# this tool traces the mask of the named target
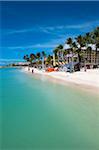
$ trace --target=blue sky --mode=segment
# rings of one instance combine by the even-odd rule
[[[44,50],[48,53],[52,52],[55,47],[59,44],[64,44],[65,40],[69,37],[74,37],[80,34],[83,34],[94,29],[97,26],[99,26],[99,14],[98,10],[99,6],[99,2],[98,1],[94,2],[69,2],[65,1],[61,2],[32,2],[34,1],[26,2],[21,2],[15,1],[17,2],[0,2],[1,10],[1,18],[0,31],[1,35],[0,52],[0,58],[5,59],[22,59],[24,55],[24,54],[37,53],[35,52]]]

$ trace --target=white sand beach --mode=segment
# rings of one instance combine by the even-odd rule
[[[82,85],[89,86],[95,88],[97,88],[98,90],[99,86],[99,69],[89,69],[85,72],[86,71],[82,70],[78,72],[71,73],[65,72],[56,71],[52,72],[44,72],[46,71],[35,69],[37,68],[30,68],[29,72],[28,69],[28,67],[25,67],[24,70],[25,72],[32,73],[32,69],[33,69],[34,73],[37,74],[42,75],[46,75],[50,77],[54,77],[53,78],[61,80],[66,82],[73,83],[78,85]]]

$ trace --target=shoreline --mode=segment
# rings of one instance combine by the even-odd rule
[[[87,92],[92,92],[92,93],[97,95],[99,96],[99,69],[93,69],[87,70],[87,72],[82,71],[73,73],[63,72],[56,71],[52,72],[48,73],[50,72],[46,72],[43,70],[39,70],[35,68],[34,68],[30,68],[30,71],[28,71],[28,67],[24,67],[26,68],[22,69],[24,72],[32,74],[32,69],[33,69],[34,73],[33,71],[34,74],[39,76],[40,75],[45,76],[50,80],[56,83],[62,84],[66,86],[66,85],[68,86],[72,86]]]

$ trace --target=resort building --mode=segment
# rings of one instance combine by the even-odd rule
[[[85,62],[85,60],[87,64],[92,65],[99,65],[99,48],[98,48],[96,53],[96,48],[94,44],[89,44],[88,47],[89,48],[83,47],[81,51],[82,51],[82,55],[81,60],[82,66]],[[69,51],[69,54],[66,54],[64,57],[65,61],[68,62],[72,61],[72,55],[70,52],[70,48],[71,49],[69,45],[65,44],[65,48],[64,46],[65,51]],[[77,54],[73,55],[73,58],[74,56],[73,60],[75,60],[77,61],[78,59],[77,58]]]
[[[86,59],[86,62],[94,65],[97,64],[95,65],[99,65],[99,52],[98,50],[96,55],[96,52],[93,50],[91,53],[89,52],[90,53],[86,52],[83,57]]]
[[[84,53],[83,54],[83,58],[86,59],[86,63],[88,63],[94,65],[99,65],[99,48],[97,48],[97,52],[96,53],[96,48],[94,44],[90,44],[89,43],[88,48],[83,47],[82,49]]]

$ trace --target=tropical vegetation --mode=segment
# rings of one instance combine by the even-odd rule
[[[59,62],[70,63],[68,62],[78,61],[80,65],[82,61],[85,62],[86,60],[86,58],[84,54],[90,54],[90,57],[89,62],[91,62],[91,55],[93,48],[92,50],[92,45],[94,45],[95,49],[95,62],[97,62],[97,57],[99,46],[99,27],[96,27],[94,30],[83,35],[80,35],[74,38],[69,37],[64,43],[63,45],[61,44],[60,44],[53,50],[53,54],[49,54],[49,56],[45,51],[39,52],[35,53],[37,54],[32,53],[29,55],[25,55],[23,58],[23,59],[32,64],[36,64],[44,66],[42,67],[49,65],[53,65],[53,61],[54,62],[54,66],[58,65]],[[68,45],[68,48],[65,48],[65,45]]]

